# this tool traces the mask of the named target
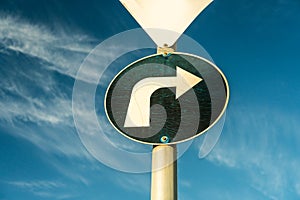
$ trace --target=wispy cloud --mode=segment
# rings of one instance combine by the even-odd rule
[[[39,197],[43,197],[55,199],[69,199],[75,196],[73,195],[75,194],[63,194],[60,192],[62,188],[66,188],[66,185],[58,181],[40,180],[36,180],[34,181],[16,181],[6,182],[12,187],[16,187],[21,189],[27,191],[31,192],[34,195]]]
[[[72,84],[73,80],[70,77],[74,76],[82,61],[92,47],[91,40],[89,37],[78,34],[68,34],[61,30],[55,33],[41,25],[37,25],[15,18],[2,16],[0,19],[0,44],[2,51],[0,65],[0,107],[1,113],[0,118],[2,126],[11,130],[10,132],[29,141],[46,152],[52,154],[59,154],[71,157],[90,158],[84,148],[81,144],[74,129],[71,100]]]
[[[150,181],[150,177],[149,174],[130,175],[131,176],[125,175],[126,176],[120,174],[115,180],[118,185],[127,190],[139,193],[143,193],[150,192],[149,189],[149,185],[151,185]]]
[[[2,16],[0,19],[0,43],[5,49],[1,51],[10,50],[32,56],[42,60],[53,66],[53,69],[66,74],[75,76],[78,68],[81,62],[84,58],[91,50],[95,44],[96,40],[86,35],[74,32],[72,33],[68,33],[63,30],[50,31],[48,28],[42,25],[32,24],[15,17],[7,16]]]
[[[292,190],[294,194],[299,193],[299,182],[300,174],[298,169],[300,168],[300,162],[298,158],[298,151],[293,144],[300,143],[300,137],[296,134],[300,127],[297,121],[300,120],[298,115],[273,108],[263,108],[259,106],[246,114],[242,111],[246,108],[241,107],[237,110],[232,111],[227,118],[227,123],[225,129],[225,133],[215,148],[207,158],[210,161],[216,164],[244,171],[249,178],[247,179],[252,187],[264,195],[271,199],[284,199],[287,191]]]
[[[68,33],[63,30],[52,31],[43,25],[33,24],[15,17],[1,15],[0,18],[0,47],[1,51],[0,56],[0,125],[8,130],[15,135],[31,142],[45,152],[51,154],[63,155],[72,158],[78,158],[92,160],[80,141],[74,128],[71,98],[73,82],[77,71],[82,61],[96,43],[95,39],[89,37],[81,33]]]
[[[81,143],[74,126],[72,111],[72,104],[71,99],[74,79],[83,59],[84,59],[97,42],[94,39],[74,31],[71,35],[61,30],[53,32],[43,25],[32,24],[26,21],[8,16],[4,17],[0,17],[0,45],[1,51],[0,58],[0,85],[0,108],[1,112],[0,119],[0,125],[12,130],[10,132],[31,142],[45,152],[51,154],[56,154],[74,158],[93,160]],[[98,51],[95,59],[90,59],[89,62],[99,62],[99,58],[102,64],[111,59],[115,52],[123,47],[107,46],[104,52]],[[106,157],[110,161],[114,160],[121,166],[125,158],[115,155],[113,150],[109,148],[105,149],[101,148],[101,155]],[[127,150],[132,148],[133,142],[119,142],[124,140],[122,136],[110,135],[110,139],[115,141],[114,145]],[[91,80],[95,80],[100,77],[94,77],[96,73],[92,70],[88,70],[84,72],[83,80],[90,84]],[[92,121],[92,126],[84,126],[84,132],[88,134],[98,134],[97,125],[97,121]],[[79,113],[85,116],[83,123],[90,120],[90,112],[83,106]],[[80,101],[86,102],[86,96],[80,95]],[[63,173],[66,171],[58,165],[54,166]],[[87,181],[81,176],[76,177],[87,184]],[[110,127],[106,127],[106,132],[113,131]],[[103,143],[108,138],[100,139]],[[99,150],[99,143],[97,147]]]
[[[23,181],[17,181],[7,182],[11,185],[16,186],[22,188],[33,190],[50,189],[61,187],[64,187],[65,185],[57,181],[51,181],[40,180],[36,181],[27,181],[29,182]]]
[[[51,31],[42,25],[31,24],[20,19],[7,16],[2,16],[0,19],[0,45],[2,54],[1,71],[0,79],[1,87],[1,101],[0,105],[1,113],[1,118],[11,122],[17,118],[27,121],[38,123],[40,122],[54,124],[66,123],[70,125],[71,119],[71,104],[68,92],[71,88],[66,84],[64,85],[55,75],[51,70],[73,77],[74,77],[83,59],[93,47],[92,41],[96,41],[87,36],[75,33],[69,34],[60,30],[55,32]]]
[[[179,182],[180,186],[181,186],[185,188],[191,188],[192,186],[192,185],[191,181],[187,180],[182,180]]]

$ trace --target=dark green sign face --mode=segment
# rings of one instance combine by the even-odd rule
[[[167,56],[159,55],[152,55],[141,59],[131,64],[121,71],[114,79],[109,86],[106,93],[105,106],[107,116],[112,125],[121,133],[133,140],[154,145],[156,144],[169,143],[169,144],[181,142],[196,137],[209,129],[222,115],[227,105],[229,96],[229,91],[227,81],[222,72],[212,63],[200,57],[188,54],[180,53],[173,53]]]

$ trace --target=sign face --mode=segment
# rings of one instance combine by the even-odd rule
[[[116,75],[108,87],[105,98],[105,107],[107,116],[114,128],[127,137],[136,141],[153,145],[165,143],[172,144],[182,142],[195,137],[206,131],[217,122],[224,112],[228,102],[229,96],[229,90],[227,80],[221,71],[212,63],[203,58],[194,55],[182,53],[173,53],[166,56],[158,54],[152,55],[141,59],[129,65]]]

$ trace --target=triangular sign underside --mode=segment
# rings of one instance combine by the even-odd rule
[[[172,46],[186,29],[192,22],[213,0],[120,0],[125,7],[135,19],[147,33],[157,45],[157,46],[162,47],[166,44],[169,46]]]

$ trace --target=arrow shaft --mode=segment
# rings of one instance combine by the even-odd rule
[[[151,95],[157,90],[161,88],[172,87],[176,87],[177,81],[176,77],[150,77],[142,80],[137,83],[132,90],[131,96],[124,125],[124,127],[149,127],[150,125],[150,103]]]

